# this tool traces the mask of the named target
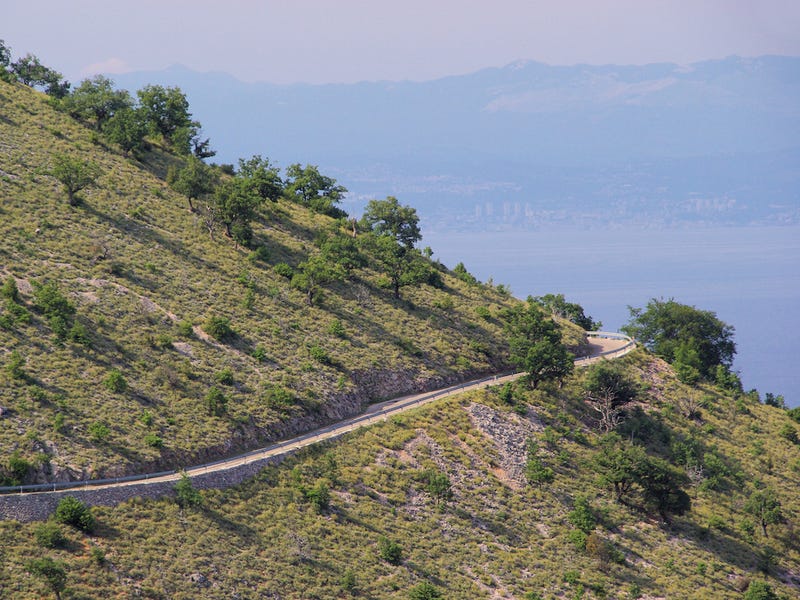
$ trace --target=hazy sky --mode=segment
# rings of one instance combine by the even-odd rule
[[[158,70],[178,62],[199,71],[226,71],[246,81],[295,82],[350,82],[362,80],[421,80],[508,64],[521,58],[554,64],[607,63],[691,62],[730,55],[753,56],[764,54],[800,55],[800,0],[461,0],[1,0],[0,37],[10,45],[15,57],[30,51],[74,82],[97,71]]]

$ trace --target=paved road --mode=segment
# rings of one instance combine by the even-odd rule
[[[231,458],[185,469],[188,477],[230,469],[248,463],[286,454],[319,442],[339,437],[349,432],[387,419],[391,416],[440,399],[469,391],[502,384],[523,377],[523,373],[487,377],[429,392],[405,396],[372,405],[362,414],[287,440]],[[635,343],[629,338],[613,333],[594,332],[590,334],[590,355],[575,360],[576,366],[585,366],[605,358],[612,359],[625,354],[635,348]],[[108,488],[179,480],[183,472],[170,472],[161,474],[143,475],[121,481],[75,482],[75,488],[98,490]],[[53,493],[64,489],[60,487],[56,489],[43,489],[26,491],[23,493]]]

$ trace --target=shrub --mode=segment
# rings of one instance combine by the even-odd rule
[[[6,370],[8,374],[12,379],[21,380],[26,380],[26,375],[24,370],[25,360],[17,350],[15,350],[10,353],[9,359],[6,365]]]
[[[53,593],[55,593],[57,599],[61,598],[60,593],[65,590],[67,578],[65,564],[61,561],[56,561],[49,557],[44,557],[30,560],[26,565],[27,570],[32,574],[42,579]]]
[[[163,447],[163,441],[161,437],[154,433],[149,433],[145,435],[144,440],[145,444],[151,447],[155,448],[159,448]]]
[[[795,427],[788,423],[786,423],[780,428],[779,434],[781,437],[794,444],[799,444],[800,440],[798,439],[798,435]]]
[[[270,408],[277,409],[283,409],[292,406],[295,402],[295,398],[291,392],[279,385],[275,385],[268,388],[266,391],[264,399],[266,403]]]
[[[202,496],[194,487],[189,477],[184,473],[173,488],[176,495],[176,503],[182,508],[187,508],[202,505]]]
[[[579,530],[588,535],[596,527],[596,520],[586,497],[580,496],[575,499],[574,509],[568,515],[568,520]]]
[[[545,466],[541,460],[535,456],[531,456],[527,459],[525,474],[529,482],[536,485],[549,483],[553,481],[555,477],[555,474],[552,468]]]
[[[328,484],[323,480],[319,480],[314,487],[306,489],[303,492],[306,499],[314,508],[316,512],[321,513],[329,507],[330,501],[330,494]]]
[[[409,596],[410,600],[437,600],[443,598],[442,593],[435,586],[428,582],[422,582],[413,587],[409,592]]]
[[[112,369],[103,382],[107,389],[115,393],[124,393],[127,389],[127,382],[121,372],[117,369]]]
[[[234,331],[231,326],[229,318],[211,315],[207,318],[203,325],[203,330],[210,335],[219,341],[224,341],[234,336]]]
[[[269,249],[265,246],[262,245],[255,248],[248,256],[248,261],[252,263],[261,262],[268,262],[270,258],[270,253]]]
[[[14,302],[19,302],[19,291],[16,282],[15,278],[13,276],[9,276],[4,282],[0,290],[0,296],[8,299]]]
[[[489,308],[485,306],[478,306],[476,309],[476,314],[481,318],[485,320],[489,320],[491,318],[491,314]]]
[[[47,548],[63,547],[66,542],[66,538],[59,524],[52,520],[38,524],[34,530],[34,536],[38,545]]]
[[[379,548],[379,555],[381,559],[395,566],[400,564],[402,559],[402,547],[397,542],[390,540],[383,535],[379,540],[378,544]]]
[[[284,262],[281,262],[274,265],[273,269],[275,273],[287,279],[291,280],[294,275],[294,270],[291,266]]]
[[[182,320],[177,324],[178,331],[181,336],[189,338],[193,336],[193,326],[191,322],[187,320]]]
[[[99,421],[95,421],[88,426],[88,430],[91,440],[95,442],[100,442],[106,440],[110,434],[110,430],[108,426],[103,423]]]
[[[69,525],[86,532],[92,531],[95,525],[95,520],[89,508],[82,502],[72,496],[65,496],[58,504],[54,514],[55,518],[57,522]]]
[[[325,349],[318,345],[314,343],[309,349],[309,353],[313,359],[322,364],[326,365],[330,365],[332,361],[329,355]]]
[[[344,326],[340,319],[335,319],[328,325],[328,333],[335,336],[341,338],[345,338],[346,334]]]
[[[743,600],[778,600],[778,595],[772,590],[771,586],[764,581],[760,580],[755,580],[750,582],[743,596]]]
[[[213,386],[206,395],[204,401],[209,414],[213,416],[221,416],[225,412],[227,404],[227,399],[223,393],[217,387]]]
[[[219,383],[225,385],[232,385],[234,382],[233,372],[228,366],[221,371],[217,372],[214,376],[214,379]]]
[[[266,349],[263,344],[258,344],[252,353],[253,358],[260,362],[264,362],[267,358],[267,353]]]

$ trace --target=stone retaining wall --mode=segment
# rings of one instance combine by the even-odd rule
[[[154,499],[174,495],[175,480],[160,482],[142,482],[121,486],[97,489],[85,488],[77,488],[55,492],[6,495],[0,496],[0,518],[28,522],[47,519],[53,513],[60,500],[66,496],[72,496],[89,506],[114,506],[135,497]],[[222,489],[236,485],[258,474],[264,467],[282,462],[285,457],[295,453],[291,450],[286,454],[257,460],[221,471],[197,474],[191,477],[192,485],[198,489]]]

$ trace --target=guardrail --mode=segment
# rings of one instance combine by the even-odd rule
[[[184,469],[172,470],[111,478],[0,487],[0,494],[44,493],[83,488],[87,489],[125,483],[146,484],[162,478],[178,479],[178,474],[185,472],[190,477],[214,471],[216,466],[227,464],[233,467],[267,459],[290,451],[297,450],[321,441],[335,438],[365,426],[369,425],[412,407],[419,406],[441,397],[448,396],[468,388],[480,388],[522,377],[525,373],[504,373],[469,381],[415,397],[407,396],[388,401],[384,407],[374,412],[368,412],[344,421],[330,425],[314,431],[227,459],[223,459]],[[585,366],[599,359],[620,356],[629,352],[635,347],[635,341],[628,336],[614,332],[587,332],[587,336],[624,340],[628,342],[623,347],[574,360],[577,366]]]

